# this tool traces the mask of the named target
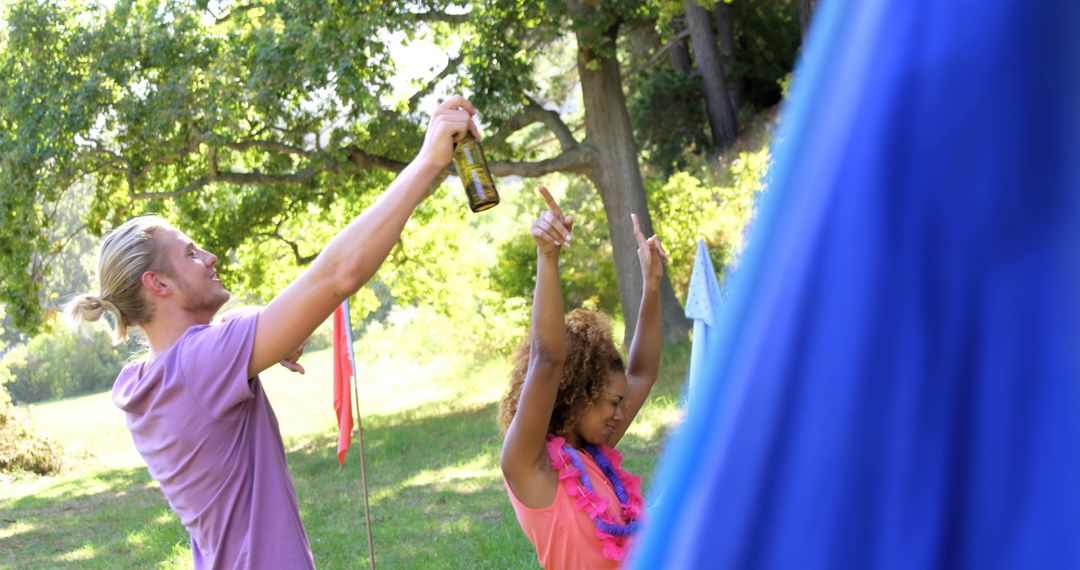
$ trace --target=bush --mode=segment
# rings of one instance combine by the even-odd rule
[[[599,195],[587,181],[576,177],[567,179],[567,190],[560,202],[561,209],[574,218],[573,241],[560,254],[560,275],[564,306],[568,313],[572,308],[582,307],[615,315],[621,312],[619,294],[606,217]],[[535,187],[538,183],[530,182],[517,201],[514,229],[500,245],[497,263],[490,271],[492,287],[503,298],[522,298],[530,308],[536,276],[536,245],[529,233],[529,228],[537,213],[547,208]],[[550,176],[548,186],[552,188],[561,184]]]
[[[374,282],[360,290],[369,297],[366,304],[359,295],[353,319],[362,335],[377,323],[394,327],[396,319],[434,319],[430,322],[450,323],[443,340],[432,340],[434,344],[414,347],[429,357],[444,350],[462,354],[481,354],[506,351],[512,331],[516,329],[522,313],[516,301],[504,298],[494,293],[488,268],[495,265],[501,236],[517,234],[515,223],[506,216],[506,210],[513,207],[518,190],[512,186],[500,184],[499,190],[503,203],[495,211],[476,214],[469,211],[462,188],[456,180],[447,188],[430,197],[417,208],[388,262],[381,267]]]
[[[634,127],[635,138],[648,167],[668,176],[676,169],[685,165],[687,155],[702,152],[711,145],[700,78],[695,78],[671,67],[658,67],[644,71],[630,97],[628,108]]]
[[[58,471],[61,466],[60,453],[56,444],[47,438],[42,437],[33,432],[28,418],[11,403],[10,395],[0,387],[0,472],[26,471],[44,475]]]
[[[744,245],[745,230],[753,215],[756,195],[765,187],[763,181],[769,162],[768,147],[762,146],[758,150],[739,152],[726,169],[710,174],[711,168],[699,176],[681,170],[665,180],[650,179],[645,182],[650,209],[654,214],[654,228],[661,237],[669,254],[668,275],[673,287],[680,298],[685,297],[691,275],[698,239],[705,239],[714,268],[720,272],[734,264]]]
[[[794,67],[801,41],[801,33],[796,2],[788,0],[761,0],[756,2],[733,2],[732,8],[735,25],[736,58],[731,80],[737,82],[741,86],[747,103],[756,109],[765,109],[779,102],[782,95],[782,82]]]
[[[20,402],[33,402],[88,393],[103,390],[111,387],[128,354],[125,348],[112,346],[109,335],[102,331],[95,331],[88,337],[81,337],[61,327],[57,327],[52,332],[36,336],[26,344],[12,349],[0,361],[0,369],[6,369],[4,385],[11,397]]]

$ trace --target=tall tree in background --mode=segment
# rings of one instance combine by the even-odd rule
[[[640,298],[642,285],[630,217],[631,212],[638,213],[645,234],[653,233],[622,79],[624,65],[617,59],[620,32],[655,18],[654,5],[647,2],[608,2],[573,0],[531,3],[524,7],[514,0],[488,0],[472,15],[479,35],[469,49],[475,89],[481,106],[495,111],[495,120],[503,136],[537,122],[542,123],[559,142],[559,154],[530,165],[510,162],[493,162],[492,169],[498,174],[535,175],[553,171],[574,172],[587,176],[601,196],[608,223],[627,337],[631,339],[637,317],[634,307]],[[537,101],[542,90],[531,75],[532,58],[553,43],[564,40],[565,30],[572,30],[576,54],[577,77],[582,94],[585,135],[580,141],[562,115]],[[669,280],[665,277],[661,285],[664,331],[669,338],[683,337],[689,328]]]
[[[793,67],[800,40],[798,16],[795,0],[729,0],[710,1],[665,0],[660,2],[657,24],[662,44],[658,51],[670,57],[671,65],[635,66],[635,73],[628,76],[631,115],[643,159],[651,172],[668,175],[687,166],[694,155],[725,153],[724,138],[708,127],[734,120],[736,133],[742,129],[740,121],[776,105],[781,99],[783,82]],[[694,31],[694,53],[677,49],[690,35]],[[733,118],[724,109],[724,87]],[[690,19],[698,24],[687,30]]]
[[[733,7],[730,1],[720,0],[714,4],[714,9],[716,24],[716,32],[725,84],[727,87],[731,105],[737,117],[743,103],[744,99],[740,83],[733,76],[737,54],[733,16]]]
[[[733,142],[737,136],[736,111],[730,97],[716,36],[712,28],[713,23],[708,11],[695,0],[684,0],[687,25],[690,31],[696,65],[701,76],[704,89],[703,93],[712,136],[712,143],[715,150],[720,150]]]
[[[691,66],[691,62],[688,41],[689,31],[685,29],[685,18],[676,18],[671,20],[672,29],[674,33],[672,38],[669,40],[670,45],[666,46],[669,50],[669,60],[672,67],[685,73],[689,73]]]
[[[808,31],[813,12],[816,7],[817,0],[796,0],[798,7],[799,19],[801,32],[804,37]]]

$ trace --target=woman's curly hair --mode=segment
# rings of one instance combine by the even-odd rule
[[[550,433],[563,434],[574,426],[582,412],[601,397],[611,371],[625,371],[623,359],[613,341],[610,321],[602,314],[576,308],[565,316],[567,350],[557,396],[548,429]],[[503,431],[507,430],[517,410],[529,363],[529,349],[531,337],[527,337],[515,350],[509,388],[500,405],[498,421]]]

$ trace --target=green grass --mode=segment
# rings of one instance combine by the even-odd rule
[[[360,364],[360,395],[376,564],[385,568],[537,568],[534,552],[517,525],[496,464],[502,436],[495,423],[497,404],[505,386],[508,363],[501,356],[482,362],[449,357],[423,358],[410,354],[404,344],[390,351],[381,343],[357,342],[356,354]],[[135,452],[119,412],[105,393],[32,406],[33,421],[64,446],[68,464],[59,476],[8,478],[0,491],[0,568],[190,568],[188,537]],[[279,369],[263,374],[263,381],[282,428],[290,466],[316,565],[320,568],[360,568],[369,564],[356,442],[341,471],[335,458],[336,428],[332,412],[331,361],[328,350],[304,355],[305,377]],[[688,343],[665,349],[665,365],[652,397],[621,444],[629,471],[644,475],[646,490],[665,435],[679,419],[678,398],[689,354]]]

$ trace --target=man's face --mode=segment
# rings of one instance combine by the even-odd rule
[[[178,303],[188,312],[205,313],[207,322],[229,300],[230,295],[218,278],[214,266],[218,260],[216,256],[196,246],[190,238],[178,230],[170,228],[159,233],[167,262],[171,267],[164,272],[167,278],[171,277],[176,286]]]

